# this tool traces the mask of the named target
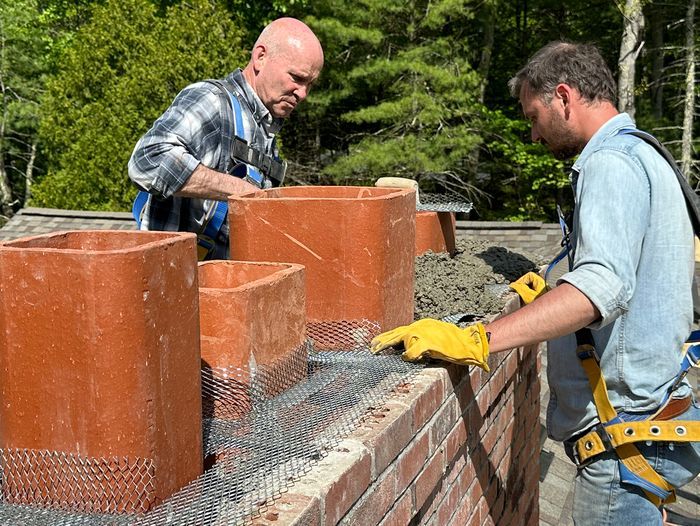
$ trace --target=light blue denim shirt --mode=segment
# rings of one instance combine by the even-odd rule
[[[652,146],[633,136],[617,133],[624,128],[635,128],[628,114],[619,114],[603,125],[590,140],[572,167],[571,179],[575,200],[573,224],[573,270],[563,275],[557,283],[568,282],[585,294],[600,311],[602,317],[590,326],[611,402],[617,410],[633,413],[656,410],[679,371],[682,345],[690,333],[693,316],[691,288],[694,270],[694,237],[681,189],[671,168]],[[597,415],[587,378],[575,353],[576,341],[573,334],[548,342],[548,379],[551,392],[548,410],[548,433],[552,439],[565,440],[597,423]],[[673,396],[685,396],[691,391],[687,384],[680,387]]]

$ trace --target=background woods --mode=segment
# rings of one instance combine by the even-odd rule
[[[552,159],[541,146],[529,143],[529,129],[505,83],[535,50],[554,38],[597,43],[618,79],[619,108],[635,116],[639,126],[657,134],[674,152],[692,186],[698,187],[696,62],[699,37],[695,32],[696,0],[661,2],[654,0],[573,0],[564,4],[550,0],[243,0],[16,0],[0,3],[0,215],[6,218],[23,205],[100,210],[127,210],[136,191],[126,176],[126,164],[136,141],[184,85],[204,78],[221,77],[247,61],[249,49],[263,25],[282,14],[303,18],[317,32],[326,50],[326,68],[310,97],[284,128],[281,139],[283,155],[291,162],[289,181],[294,184],[370,184],[384,174],[416,178],[425,190],[460,193],[476,203],[475,219],[553,220],[556,201],[569,199],[566,165]]]

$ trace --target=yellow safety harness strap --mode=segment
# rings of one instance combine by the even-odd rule
[[[605,426],[605,431],[612,447],[617,448],[625,444],[643,441],[696,442],[700,436],[700,421],[678,421],[644,420],[645,421],[624,422]],[[579,461],[583,463],[590,458],[607,451],[604,441],[597,430],[593,430],[576,441],[575,446]]]
[[[676,501],[674,488],[657,473],[649,464],[632,441],[622,441],[616,444],[614,437],[608,432],[608,428],[618,424],[612,424],[607,427],[600,423],[593,432],[589,433],[575,443],[575,450],[579,467],[585,462],[580,455],[582,449],[586,455],[586,459],[591,460],[595,455],[608,451],[614,450],[622,464],[621,473],[629,479],[633,479],[635,484],[642,488],[647,498],[656,506]],[[593,345],[589,343],[580,343],[577,348],[577,355],[587,376],[600,422],[605,423],[618,419],[617,413],[610,402],[605,381],[600,369],[598,356]],[[589,454],[587,443],[591,444],[591,450],[596,449],[596,454]],[[586,335],[588,341],[592,341],[589,335]],[[633,441],[644,440],[637,438]]]
[[[598,356],[592,344],[583,344],[578,346],[577,350],[577,354],[581,364],[587,376],[592,392],[595,405],[601,422],[609,422],[617,417],[617,413],[611,404],[608,397],[606,383],[600,369]]]

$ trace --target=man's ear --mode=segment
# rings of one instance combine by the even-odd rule
[[[561,100],[565,107],[566,107],[572,102],[573,92],[572,88],[568,85],[563,83],[559,83],[555,88],[555,97],[560,100]]]
[[[576,93],[572,87],[565,83],[561,83],[556,86],[555,91],[555,100],[559,101],[562,105],[564,118],[568,120],[570,118],[570,114]]]
[[[266,60],[267,56],[267,51],[265,46],[261,44],[257,44],[254,48],[252,52],[252,59],[254,70],[257,74],[261,70]]]

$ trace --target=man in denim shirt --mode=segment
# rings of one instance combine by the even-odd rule
[[[129,162],[129,178],[150,195],[141,215],[140,229],[147,230],[189,231],[202,234],[215,213],[218,201],[225,201],[229,195],[241,194],[280,184],[263,174],[256,173],[257,177],[250,177],[249,166],[236,166],[247,169],[232,171],[227,165],[231,158],[222,130],[233,129],[234,116],[227,99],[230,94],[238,98],[242,116],[242,134],[250,147],[269,158],[278,157],[274,139],[284,120],[307,95],[323,66],[323,53],[321,44],[308,26],[294,18],[281,18],[270,23],[260,34],[253,48],[250,61],[245,68],[231,73],[226,80],[232,93],[222,94],[220,88],[209,82],[198,82],[187,87],[179,93],[171,105],[138,142]],[[218,233],[214,249],[206,259],[222,259],[228,256],[228,223],[226,217]]]
[[[567,159],[580,154],[572,168],[571,179],[575,201],[571,246],[571,268],[546,295],[543,283],[521,295],[528,305],[487,325],[476,324],[463,330],[436,320],[422,320],[379,336],[373,342],[374,352],[402,341],[407,350],[403,356],[410,360],[426,355],[459,363],[485,366],[488,354],[548,340],[548,375],[551,397],[548,412],[548,431],[551,438],[565,442],[581,435],[599,422],[589,382],[577,356],[576,330],[590,328],[611,404],[624,421],[647,418],[660,407],[680,368],[682,345],[692,330],[693,310],[691,290],[694,270],[694,235],[680,186],[670,165],[653,147],[640,138],[619,132],[636,127],[628,115],[616,111],[614,79],[596,47],[555,41],[541,49],[509,83],[512,94],[519,99],[524,113],[532,125],[532,139],[546,145],[557,159]],[[577,525],[662,525],[662,514],[638,486],[620,482],[618,459],[614,450],[594,457],[592,462],[577,471],[574,499],[574,520]],[[657,472],[676,488],[690,482],[700,471],[700,442],[644,442],[635,444]],[[700,410],[686,381],[670,393],[676,407],[683,408],[667,419],[699,421]]]
[[[693,319],[692,286],[694,267],[693,232],[682,193],[671,167],[653,147],[634,136],[619,132],[636,127],[628,115],[615,110],[615,81],[599,53],[591,46],[555,42],[540,50],[509,83],[513,95],[520,98],[524,114],[532,122],[532,139],[546,145],[557,158],[564,159],[580,154],[572,168],[571,179],[576,206],[573,220],[572,269],[558,280],[557,287],[522,310],[518,319],[507,323],[545,326],[529,333],[549,341],[547,371],[551,394],[548,410],[548,433],[553,439],[566,441],[597,424],[597,414],[588,380],[575,355],[576,339],[572,332],[585,326],[591,329],[611,404],[624,419],[653,414],[674,382],[681,359],[681,348],[690,332]],[[636,485],[620,484],[615,453],[610,452],[578,472],[575,489],[574,518],[577,524],[661,524],[661,515]],[[639,448],[660,474],[676,487],[688,483],[700,470],[700,443],[669,445],[663,442]],[[671,395],[678,400],[692,396],[690,386],[683,382]],[[697,404],[678,418],[700,420]],[[499,326],[489,328],[500,336]]]

